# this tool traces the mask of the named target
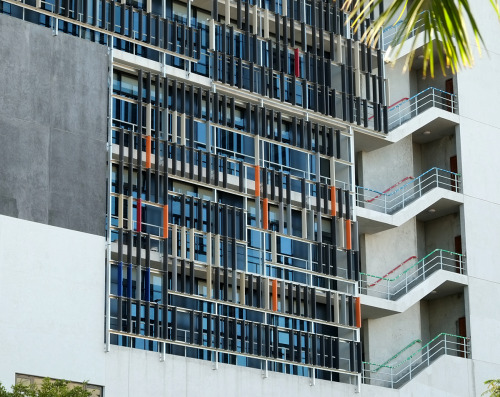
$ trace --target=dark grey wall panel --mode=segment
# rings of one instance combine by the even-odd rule
[[[0,15],[0,70],[11,70],[0,75],[0,159],[10,167],[0,167],[0,214],[104,236],[106,192],[107,77],[108,61],[106,47],[63,34],[53,38],[50,30],[33,24],[21,23],[16,19]],[[32,59],[37,59],[37,68],[32,67]]]

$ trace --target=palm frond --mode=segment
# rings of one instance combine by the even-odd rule
[[[361,38],[367,45],[375,46],[379,39],[383,26],[390,26],[391,21],[397,21],[391,25],[398,24],[397,31],[390,45],[395,49],[393,56],[397,59],[402,49],[401,43],[411,41],[411,50],[405,62],[405,68],[409,68],[412,64],[419,33],[423,34],[425,41],[423,52],[423,71],[424,75],[429,71],[434,77],[434,58],[436,53],[441,66],[442,74],[446,74],[448,67],[453,74],[463,67],[470,67],[475,62],[471,45],[474,41],[481,55],[481,48],[485,45],[469,4],[469,0],[416,0],[410,4],[408,0],[393,0],[374,22],[367,26]],[[349,18],[352,28],[357,31],[365,21],[369,14],[378,9],[383,0],[344,0],[343,11],[349,12]],[[500,0],[490,0],[492,7],[500,20]],[[473,41],[468,33],[469,29],[472,33]]]

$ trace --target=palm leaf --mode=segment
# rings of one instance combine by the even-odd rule
[[[425,42],[423,50],[423,72],[425,76],[428,71],[434,77],[434,54],[436,53],[440,63],[443,75],[449,67],[452,73],[456,73],[460,68],[473,66],[474,60],[472,49],[472,42],[467,30],[470,30],[480,53],[481,47],[485,47],[480,31],[470,9],[469,0],[416,0],[410,4],[408,0],[393,0],[374,22],[366,28],[361,38],[367,45],[375,46],[380,39],[380,35],[384,26],[390,25],[390,21],[396,20],[398,26],[397,31],[390,45],[396,50],[392,53],[393,59],[397,59],[402,49],[401,43],[411,42],[411,49],[405,63],[405,68],[411,67],[419,33],[423,34]],[[384,0],[345,0],[342,9],[348,12],[352,27],[356,32],[365,21],[366,17],[377,9]],[[500,0],[490,0],[492,7],[500,20]]]

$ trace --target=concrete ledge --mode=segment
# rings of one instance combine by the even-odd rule
[[[426,221],[438,218],[458,211],[459,206],[464,203],[463,194],[440,188],[434,188],[409,204],[404,208],[391,215],[368,209],[356,206],[356,212],[360,233],[364,233],[371,234],[376,233],[400,226],[412,218],[416,216],[418,220]],[[432,207],[435,211],[431,213],[426,211]]]
[[[363,318],[378,318],[404,312],[416,303],[423,299],[435,299],[462,291],[464,286],[468,285],[468,276],[444,270],[438,270],[430,275],[428,278],[397,300],[393,301],[377,297],[366,295],[361,295],[362,313]]]

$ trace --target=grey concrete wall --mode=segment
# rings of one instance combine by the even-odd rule
[[[383,191],[390,187],[404,178],[409,176],[413,176],[413,149],[411,135],[392,145],[391,145],[369,152],[362,152],[362,160],[363,186],[374,190]]]
[[[444,332],[457,335],[459,334],[458,323],[458,319],[465,316],[465,312],[464,293],[455,294],[438,299],[428,301],[429,331],[430,338],[433,338],[440,333]]]
[[[368,319],[367,332],[369,336],[369,350],[365,349],[365,361],[379,364],[383,363],[410,343],[416,339],[422,339],[421,328],[421,317],[420,302],[418,302],[405,312],[377,319]],[[404,359],[409,355],[404,354],[389,365],[393,365]]]
[[[433,167],[437,167],[446,170],[450,170],[450,157],[457,155],[456,142],[456,138],[454,134],[453,135],[447,136],[429,143],[420,145],[415,144],[415,146],[420,146],[420,170],[416,169],[415,177],[419,175]]]
[[[100,235],[104,234],[106,202],[107,71],[108,67],[107,49],[103,46],[63,34],[53,37],[51,30],[4,15],[0,16],[0,214]]]
[[[430,221],[424,223],[425,233],[425,249],[426,255],[436,249],[443,249],[455,252],[454,237],[460,235],[460,218],[458,213],[452,214]]]
[[[364,264],[365,262],[365,272],[377,276],[383,276],[413,255],[417,255],[416,221],[414,217],[400,227],[369,235],[365,235],[363,245],[365,253]],[[401,273],[416,262],[413,259],[389,276],[393,278]]]

